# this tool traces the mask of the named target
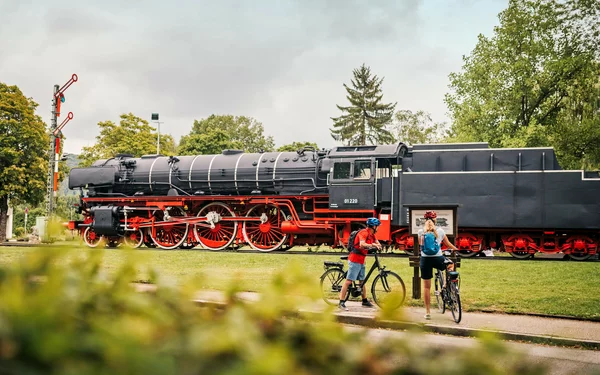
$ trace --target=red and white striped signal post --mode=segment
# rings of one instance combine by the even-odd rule
[[[76,74],[73,74],[70,80],[61,87],[54,85],[54,93],[52,103],[52,114],[50,128],[50,141],[49,160],[47,180],[46,209],[46,215],[48,220],[53,213],[54,203],[58,186],[58,165],[60,158],[60,133],[62,129],[73,117],[72,111],[58,127],[57,119],[60,115],[61,104],[65,101],[64,92],[75,82],[79,79]]]

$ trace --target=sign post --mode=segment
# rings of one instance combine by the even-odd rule
[[[24,232],[26,236],[27,234],[27,227],[28,215],[29,209],[26,207],[24,211]]]
[[[437,215],[436,226],[442,228],[452,242],[458,231],[457,211],[460,204],[405,204],[404,207],[407,207],[409,212],[409,234],[414,237],[414,242],[413,255],[409,257],[409,266],[414,267],[412,299],[421,299],[421,279],[419,275],[420,257],[420,248],[418,236],[419,230],[423,228],[425,223],[424,215],[426,211],[435,211]]]

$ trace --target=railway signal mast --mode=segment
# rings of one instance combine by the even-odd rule
[[[59,126],[57,121],[61,111],[61,104],[65,102],[64,92],[75,82],[79,79],[75,73],[71,78],[61,87],[54,85],[54,93],[52,103],[52,114],[50,128],[50,138],[49,159],[47,179],[46,206],[46,214],[47,220],[52,216],[54,205],[54,200],[57,194],[58,182],[58,165],[60,158],[60,139],[61,131],[68,122],[73,119],[73,114],[71,111]]]

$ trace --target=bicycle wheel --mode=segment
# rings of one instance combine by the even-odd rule
[[[444,299],[444,292],[442,287],[443,285],[443,279],[441,271],[437,271],[435,277],[435,288],[434,292],[438,306],[438,310],[443,314],[445,313],[445,309],[446,307]]]
[[[460,293],[456,284],[450,281],[449,289],[450,291],[449,302],[450,300],[449,307],[450,308],[455,322],[458,323],[461,321],[462,315],[462,311],[460,297]]]
[[[405,285],[400,276],[395,273],[387,270],[385,273],[379,275],[374,279],[371,290],[374,302],[380,307],[384,306],[387,308],[395,309],[401,306],[405,300],[406,294]]]
[[[346,277],[346,272],[338,268],[331,268],[324,273],[321,277],[320,283],[321,287],[322,296],[325,302],[331,305],[337,305],[339,301],[340,292],[345,281]],[[347,295],[345,299],[349,298]]]

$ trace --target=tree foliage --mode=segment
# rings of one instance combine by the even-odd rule
[[[49,139],[45,125],[40,117],[34,113],[37,105],[31,98],[27,99],[17,86],[9,86],[0,82],[0,243],[6,239],[6,224],[9,200],[14,205],[23,202],[34,204],[43,201],[46,183],[46,175],[48,163]]]
[[[131,154],[137,157],[149,154],[156,154],[156,146],[157,134],[156,129],[149,125],[147,121],[130,113],[121,115],[119,124],[109,121],[99,122],[100,133],[96,138],[96,145],[89,147],[83,147],[83,151],[80,157],[82,166],[90,166],[95,160],[110,158],[120,153]],[[160,133],[160,153],[164,155],[174,155],[175,151],[175,145],[172,136]]]
[[[241,143],[233,141],[226,132],[220,129],[211,129],[200,134],[198,133],[192,133],[181,138],[178,150],[178,155],[201,155],[218,154],[227,149],[241,149],[242,147]]]
[[[312,278],[295,267],[287,267],[277,272],[270,286],[261,293],[261,303],[244,303],[236,296],[234,284],[225,294],[225,302],[219,309],[213,306],[199,307],[192,300],[198,290],[191,282],[177,289],[163,286],[156,272],[149,270],[149,279],[158,285],[154,293],[137,293],[131,281],[140,279],[137,270],[147,268],[135,263],[130,253],[127,261],[107,274],[103,269],[103,250],[72,253],[46,247],[43,251],[29,252],[22,261],[10,268],[0,268],[0,322],[0,367],[2,374],[79,374],[128,374],[165,375],[212,374],[216,375],[267,374],[380,374],[448,375],[469,374],[542,374],[542,367],[508,351],[501,343],[488,339],[468,348],[431,347],[415,344],[407,339],[373,340],[372,336],[361,330],[350,330],[336,322],[331,313],[303,315],[287,320],[286,315],[300,307],[299,293],[307,297],[315,303],[320,293]]]
[[[343,85],[347,92],[347,96],[350,106],[336,106],[342,113],[341,117],[332,118],[334,124],[330,131],[334,139],[348,145],[380,144],[393,143],[393,136],[387,128],[391,123],[396,104],[386,104],[382,103],[383,96],[381,86],[383,79],[371,74],[371,68],[364,65],[352,71],[354,77],[351,81],[351,87],[345,84]]]
[[[453,132],[459,141],[486,141],[496,147],[555,146],[563,167],[578,168],[584,165],[600,165],[600,107],[598,100],[600,96],[600,2],[581,0],[511,0],[507,9],[499,14],[500,23],[491,39],[480,34],[476,47],[464,60],[462,72],[450,74],[450,93],[445,97],[453,119]]]
[[[292,152],[300,150],[304,148],[305,147],[312,147],[316,149],[317,150],[319,149],[316,143],[307,141],[305,142],[294,142],[290,144],[283,145],[278,148],[277,151],[282,152],[286,151],[288,152]]]
[[[216,154],[225,149],[241,149],[247,152],[273,151],[274,147],[274,141],[273,136],[264,136],[264,129],[263,124],[250,117],[227,115],[212,115],[205,119],[195,120],[191,132],[181,138],[178,154],[183,155],[206,154]]]
[[[397,142],[402,142],[410,145],[432,143],[439,143],[446,137],[446,123],[434,123],[430,114],[426,112],[422,111],[413,112],[409,110],[399,110],[394,116],[393,134]]]

